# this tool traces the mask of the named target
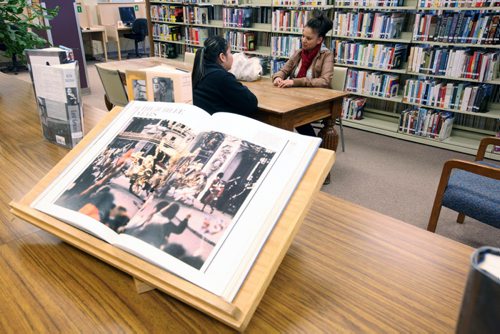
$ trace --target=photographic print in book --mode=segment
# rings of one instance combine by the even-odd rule
[[[219,132],[207,132],[196,134],[185,124],[164,120],[135,117],[54,202],[58,206],[84,214],[107,226],[116,232],[131,235],[171,255],[196,269],[200,269],[208,258],[221,238],[233,223],[234,218],[273,157],[274,152],[248,142],[227,136]],[[223,169],[221,156],[233,156],[232,162]]]

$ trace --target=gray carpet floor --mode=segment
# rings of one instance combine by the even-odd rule
[[[390,216],[424,229],[426,228],[443,164],[447,160],[455,158],[467,160],[473,160],[472,156],[388,137],[350,128],[344,127],[346,151],[337,153],[336,161],[332,170],[332,183],[322,187],[322,191]],[[457,213],[443,207],[436,233],[474,247],[485,245],[500,247],[500,230],[467,217],[464,224],[455,223]],[[92,63],[88,63],[87,68],[91,93],[83,97],[84,103],[106,110],[103,99],[104,91],[95,67]],[[29,81],[29,76],[26,72],[16,75],[21,79]]]

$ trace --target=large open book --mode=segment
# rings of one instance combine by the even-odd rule
[[[321,140],[276,128],[245,117],[226,113],[209,114],[193,105],[134,101],[121,112],[80,153],[33,203],[32,207],[55,217],[173,273],[229,301],[233,300],[259,252],[318,148]]]

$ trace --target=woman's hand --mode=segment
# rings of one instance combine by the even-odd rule
[[[274,79],[273,84],[275,86],[279,86],[279,85],[283,80],[282,78],[278,77]]]
[[[279,88],[283,88],[292,87],[294,83],[293,80],[289,79],[285,80],[281,80],[281,81],[278,85]]]

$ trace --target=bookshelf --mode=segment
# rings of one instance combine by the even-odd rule
[[[273,40],[275,47],[280,42],[283,50],[290,49],[290,44],[295,39],[296,46],[300,46],[300,37],[302,33],[302,27],[310,16],[310,12],[314,9],[328,10],[333,15],[333,0],[298,1],[292,0],[213,0],[174,1],[146,0],[150,23],[152,31],[150,41],[153,46],[151,53],[155,56],[166,57],[182,56],[183,52],[195,52],[202,43],[202,39],[214,34],[224,36],[230,43],[233,51],[245,53],[250,56],[256,56],[263,59],[264,74],[270,74],[273,62],[284,63],[288,57],[289,52],[284,53],[273,51]],[[165,19],[166,14],[171,14],[170,8],[179,7],[177,19]],[[201,23],[196,18],[205,12],[206,22]],[[195,29],[207,29],[202,31],[198,30],[198,39],[190,37]],[[167,49],[176,49],[169,54]],[[330,36],[326,44],[330,47]],[[238,20],[241,12],[243,19]],[[245,22],[245,15],[249,17]]]
[[[475,7],[486,3],[474,0],[467,2],[441,0],[395,1],[389,6],[372,6],[366,1],[351,1],[335,0],[335,11],[349,9],[351,13],[380,12],[390,16],[394,13],[404,13],[405,17],[400,35],[395,38],[372,38],[353,33],[352,25],[344,28],[351,36],[333,31],[333,45],[342,50],[339,40],[364,46],[372,44],[395,45],[406,45],[405,58],[399,66],[393,68],[384,66],[374,61],[368,64],[359,60],[366,56],[361,47],[348,49],[348,61],[336,54],[336,66],[378,73],[394,74],[399,76],[399,94],[390,97],[372,96],[365,91],[360,92],[347,86],[347,90],[354,90],[351,95],[366,99],[364,119],[352,119],[350,105],[345,103],[346,118],[343,125],[407,140],[466,153],[474,154],[481,137],[495,134],[500,131],[500,79],[498,60],[500,56],[500,43],[497,37],[488,41],[494,34],[488,30],[494,17],[500,13],[500,1],[493,1],[486,4],[489,6]],[[413,128],[406,128],[402,132],[402,125],[409,125],[411,120],[407,114],[416,114],[414,121],[417,122],[418,115],[423,108],[423,115],[431,113],[442,116],[444,121],[452,112],[455,120],[446,139],[436,139],[423,136],[424,131],[413,133]],[[459,98],[465,89],[478,91],[483,90],[485,85],[490,86],[485,94],[491,96],[489,104],[480,106],[471,102],[462,106]],[[459,18],[465,26],[465,18],[475,16],[483,20],[474,40],[466,40],[464,31],[460,29]],[[430,95],[432,90],[428,88],[426,97],[419,95],[419,99],[414,100],[406,97],[409,82],[421,81],[434,88],[434,96]],[[450,51],[457,54],[449,63],[465,67],[462,72],[446,63],[442,65],[435,65],[439,56]],[[425,66],[415,66],[411,58],[412,49],[423,48],[430,54],[420,59]],[[496,63],[490,70],[490,77],[486,77],[487,70],[476,67],[479,59],[488,53],[492,59],[481,59],[479,63]],[[452,34],[446,34],[446,24],[439,31],[439,17],[450,18],[448,31],[455,27]],[[500,155],[490,153],[488,157],[500,161]],[[419,15],[428,15],[429,21],[419,21]],[[445,95],[437,95],[437,88],[441,88]],[[482,112],[472,112],[480,107]],[[433,31],[431,24],[438,26]],[[454,99],[450,106],[448,99]],[[347,76],[347,84],[352,84]],[[447,98],[445,107],[443,97]],[[357,60],[351,55],[358,55]],[[478,101],[483,100],[479,94]]]
[[[365,91],[352,91],[351,95],[366,98],[365,114],[362,120],[345,119],[345,125],[408,140],[467,153],[473,153],[482,136],[496,134],[500,129],[500,77],[497,64],[493,77],[486,80],[460,74],[432,73],[421,68],[413,68],[409,58],[412,49],[419,47],[452,50],[468,50],[472,53],[500,53],[500,45],[498,41],[479,44],[474,41],[460,40],[460,35],[451,40],[434,39],[420,36],[418,17],[424,15],[438,17],[457,17],[455,25],[459,25],[457,19],[476,14],[481,17],[496,16],[500,10],[500,1],[458,0],[327,0],[317,1],[279,0],[192,0],[188,2],[147,0],[147,8],[151,16],[151,6],[163,5],[207,8],[208,23],[190,22],[183,17],[181,22],[167,22],[168,25],[182,27],[179,40],[169,40],[165,38],[152,38],[151,45],[158,44],[152,50],[153,55],[166,57],[164,45],[171,45],[176,48],[176,55],[181,56],[185,51],[194,52],[201,45],[185,39],[186,31],[193,28],[205,28],[208,34],[219,34],[230,40],[233,50],[262,58],[265,76],[275,72],[284,64],[293,50],[300,47],[301,25],[307,21],[307,14],[314,9],[327,10],[334,23],[334,28],[329,33],[325,42],[329,48],[338,50],[339,45],[382,45],[405,51],[397,65],[387,63],[383,65],[369,61],[364,62],[341,59],[336,55],[335,66],[347,68],[351,71],[377,72],[382,77],[398,77],[399,85],[398,92],[390,96],[369,94]],[[493,98],[485,108],[487,112],[481,113],[427,105],[423,103],[411,102],[404,98],[405,82],[417,79],[476,86],[491,85]],[[455,120],[450,136],[444,141],[397,132],[402,111],[416,107],[455,113]],[[390,34],[372,34],[368,31],[355,31],[351,26],[340,29],[338,16],[360,21],[363,28],[363,16],[391,21],[401,30]],[[252,9],[251,26],[228,26],[224,23],[223,10],[241,10]],[[257,43],[252,50],[240,46],[234,41],[242,41],[250,32]],[[162,22],[151,18],[151,25]],[[496,154],[488,157],[500,160],[500,156]],[[487,25],[488,18],[482,24]]]

